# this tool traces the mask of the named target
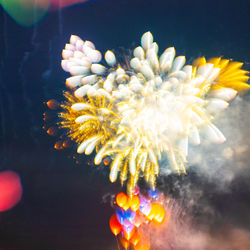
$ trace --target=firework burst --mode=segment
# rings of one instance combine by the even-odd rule
[[[212,122],[219,112],[227,108],[230,100],[234,98],[238,91],[249,89],[247,72],[241,69],[242,63],[220,58],[213,58],[207,61],[203,58],[199,58],[193,62],[193,65],[185,65],[185,56],[175,57],[175,51],[173,47],[167,48],[158,58],[158,45],[153,40],[152,34],[148,32],[141,37],[141,45],[133,50],[134,57],[123,67],[117,60],[115,54],[109,50],[105,53],[103,64],[100,63],[102,56],[92,42],[82,40],[73,34],[62,53],[63,58],[62,63],[63,69],[73,75],[66,80],[66,84],[71,90],[65,93],[66,100],[61,106],[64,110],[59,113],[60,121],[60,126],[66,129],[69,137],[78,144],[77,153],[91,154],[96,149],[94,163],[99,165],[104,157],[109,156],[112,160],[110,167],[110,181],[115,182],[119,175],[122,184],[128,180],[127,191],[131,194],[140,176],[143,176],[147,183],[154,189],[156,177],[159,173],[159,163],[162,157],[166,155],[170,167],[180,174],[186,172],[186,167],[189,143],[199,145],[203,138],[215,143],[221,143],[226,140],[224,136]]]

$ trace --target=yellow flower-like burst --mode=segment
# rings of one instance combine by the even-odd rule
[[[131,194],[140,176],[144,176],[147,183],[154,188],[156,177],[159,173],[159,162],[164,154],[167,158],[169,165],[179,173],[186,173],[185,164],[187,160],[189,143],[200,145],[200,134],[211,142],[220,143],[225,142],[225,137],[212,122],[216,114],[227,108],[228,102],[234,98],[238,91],[249,89],[247,71],[241,70],[242,64],[219,58],[214,58],[208,61],[204,58],[200,58],[194,61],[193,65],[185,65],[185,56],[175,57],[175,49],[171,47],[165,50],[162,55],[158,57],[158,46],[153,40],[152,34],[148,32],[141,37],[141,45],[134,50],[134,57],[122,67],[117,61],[113,52],[108,50],[105,54],[105,61],[108,67],[100,64],[101,54],[91,42],[82,40],[76,36],[71,36],[70,43],[64,47],[62,65],[63,69],[71,73],[72,77],[66,79],[66,84],[73,92],[65,92],[66,101],[62,106],[63,110],[59,115],[61,119],[60,126],[68,130],[68,136],[78,144],[77,153],[91,154],[96,149],[95,164],[99,165],[105,156],[109,156],[112,160],[110,167],[110,181],[115,182],[120,172],[120,180],[122,184],[128,179],[127,191]]]

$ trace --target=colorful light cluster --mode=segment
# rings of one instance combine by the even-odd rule
[[[146,250],[150,248],[150,241],[149,230],[153,227],[161,225],[163,223],[167,223],[168,218],[166,217],[166,213],[164,207],[163,208],[164,200],[160,196],[156,190],[148,192],[148,195],[144,195],[140,193],[138,189],[132,196],[127,196],[125,193],[121,192],[116,195],[116,212],[111,217],[109,222],[111,231],[115,236],[119,235],[120,242],[125,249],[131,246],[136,250],[142,249]]]

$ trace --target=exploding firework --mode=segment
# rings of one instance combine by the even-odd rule
[[[162,159],[167,159],[168,164],[163,167],[175,169],[178,174],[186,173],[186,168],[188,152],[188,143],[199,145],[203,139],[215,143],[223,143],[226,139],[220,130],[213,124],[213,120],[219,112],[227,108],[230,101],[236,96],[238,91],[249,89],[247,71],[241,69],[242,63],[220,58],[213,58],[207,61],[204,57],[194,61],[192,65],[185,65],[185,56],[176,56],[174,47],[167,48],[158,58],[158,45],[153,40],[152,34],[148,32],[141,37],[141,46],[134,49],[132,58],[119,63],[114,53],[109,50],[105,53],[103,64],[100,63],[102,56],[91,41],[82,41],[78,36],[72,35],[62,54],[62,68],[73,75],[66,80],[66,84],[71,90],[64,93],[66,100],[61,106],[62,110],[59,114],[60,119],[59,126],[67,130],[67,136],[78,144],[77,153],[90,155],[95,149],[96,153],[94,161],[97,166],[107,155],[112,161],[110,168],[110,181],[115,182],[119,176],[122,185],[127,180],[127,193],[132,194],[140,176],[144,177],[145,181],[154,189],[156,177],[159,173],[159,164]]]

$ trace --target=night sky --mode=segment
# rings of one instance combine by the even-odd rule
[[[43,250],[117,249],[115,238],[110,231],[108,221],[114,210],[110,204],[110,197],[121,190],[119,183],[111,184],[108,179],[108,168],[104,166],[94,167],[91,158],[83,157],[78,165],[73,158],[75,147],[69,150],[58,151],[53,148],[57,138],[48,136],[42,128],[44,124],[43,114],[47,109],[45,102],[50,99],[63,100],[62,93],[65,88],[65,79],[70,76],[61,69],[60,63],[62,50],[72,34],[79,35],[82,39],[92,41],[101,52],[111,49],[124,53],[139,45],[141,35],[147,31],[151,31],[162,52],[167,47],[174,46],[178,55],[185,55],[188,63],[198,56],[221,56],[244,62],[244,69],[250,70],[250,0],[231,1],[221,0],[161,0],[89,0],[89,2],[50,12],[34,26],[27,28],[18,25],[0,6],[0,165],[0,170],[14,170],[21,176],[23,187],[23,197],[19,204],[11,210],[0,213],[0,249],[9,250]],[[162,243],[157,249],[192,250],[231,250],[235,249],[250,250],[250,172],[249,160],[250,148],[249,118],[250,98],[249,93],[232,103],[232,109],[223,116],[221,131],[225,125],[225,132],[229,142],[224,146],[214,146],[213,151],[203,156],[213,169],[213,160],[221,166],[212,171],[198,170],[203,167],[198,164],[191,167],[186,176],[161,176],[159,180],[159,189],[177,201],[182,210],[186,211],[188,219],[183,219],[193,230],[192,236],[187,234],[188,242],[196,242],[198,234],[206,244],[198,245],[175,246],[168,243],[164,244],[164,236],[160,239]],[[222,156],[227,146],[238,152],[239,145],[244,146],[239,154],[235,153],[233,160],[227,159],[221,163],[221,159],[216,159],[217,155]]]

